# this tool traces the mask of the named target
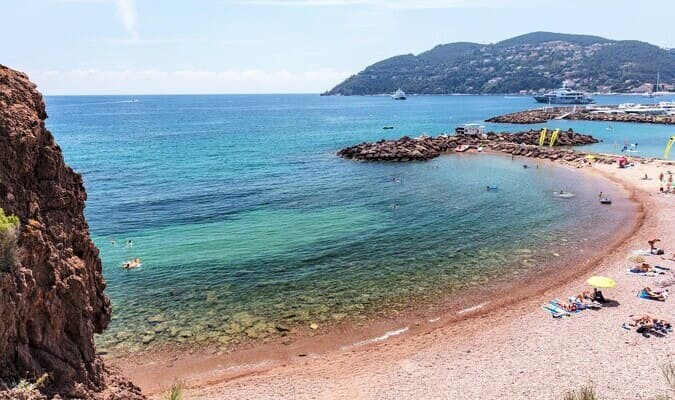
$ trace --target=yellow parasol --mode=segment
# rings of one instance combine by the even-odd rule
[[[596,156],[589,154],[584,157],[587,159],[592,160],[596,159]]]
[[[613,280],[609,278],[600,276],[593,276],[587,280],[587,283],[592,286],[598,288],[611,288],[615,286],[616,282]]]

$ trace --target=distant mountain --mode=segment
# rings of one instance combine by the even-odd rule
[[[675,81],[675,51],[661,48],[644,42],[628,40],[618,41],[595,36],[565,34],[546,32],[533,32],[489,45],[461,42],[439,45],[416,56],[411,54],[397,56],[375,63],[323,94],[328,95],[369,95],[390,93],[401,87],[407,94],[492,93],[515,93],[522,90],[535,91],[560,87],[564,80],[570,86],[589,91],[614,92],[645,91],[654,90],[658,71],[664,86],[660,89],[675,90],[672,85]]]

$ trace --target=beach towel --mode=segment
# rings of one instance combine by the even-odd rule
[[[633,250],[632,253],[633,255],[642,256],[647,256],[652,255],[649,249],[646,250],[640,249],[636,250]]]
[[[566,312],[560,312],[553,308],[548,304],[546,304],[541,307],[548,312],[555,318],[559,318],[566,317],[570,316],[570,314]]]
[[[641,290],[637,292],[637,297],[644,299],[659,301],[665,301],[669,294],[667,289],[661,292],[662,296],[663,297],[653,297],[649,295],[645,289]]]
[[[665,272],[663,271],[654,271],[644,272],[631,269],[627,269],[627,274],[632,275],[642,276],[649,277],[656,277],[665,274]]]

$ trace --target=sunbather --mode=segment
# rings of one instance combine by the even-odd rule
[[[654,269],[650,264],[646,263],[643,262],[642,264],[634,266],[635,267],[631,268],[631,272],[650,272],[654,271]]]
[[[659,290],[653,290],[649,287],[645,287],[643,290],[644,293],[651,298],[656,300],[665,301],[668,296],[669,293],[667,289]]]
[[[564,302],[557,300],[555,302],[556,305],[566,311],[570,312],[574,312],[578,310],[578,306],[574,303],[566,302]]]

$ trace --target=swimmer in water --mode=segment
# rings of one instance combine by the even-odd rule
[[[127,248],[129,248],[133,246],[133,244],[132,240],[128,239],[130,240],[127,240],[126,245]]]

